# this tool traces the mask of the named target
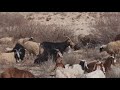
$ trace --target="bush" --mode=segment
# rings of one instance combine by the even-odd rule
[[[11,36],[9,34],[10,32],[16,34],[16,32],[11,32],[14,31],[15,31],[17,27],[22,27],[20,26],[28,24],[28,20],[25,19],[24,16],[18,13],[11,12],[13,13],[5,12],[1,12],[0,15],[0,33],[2,33],[0,36],[1,37]]]
[[[97,22],[91,26],[94,28],[94,32],[93,29],[91,33],[95,36],[97,41],[99,41],[103,44],[109,43],[110,41],[114,41],[115,36],[120,33],[119,27],[120,25],[120,17],[119,19],[120,13],[102,13],[101,17],[95,21]]]
[[[18,13],[5,13],[1,12],[0,15],[0,26],[3,27],[13,27],[22,25],[27,23],[28,22],[24,17],[24,16]]]
[[[9,13],[1,12],[0,15],[0,33],[3,33],[0,36],[1,37],[7,37],[5,36],[14,37],[17,41],[17,39],[27,37],[31,37],[31,36],[35,38],[35,40],[39,42],[46,41],[50,41],[54,42],[59,41],[57,42],[62,41],[66,40],[65,39],[64,35],[65,36],[66,35],[70,37],[71,38],[73,38],[73,34],[72,30],[68,30],[66,26],[58,26],[54,24],[52,25],[42,25],[38,23],[37,25],[35,22],[31,22],[28,20],[24,18],[24,16],[19,13]],[[32,17],[32,14],[31,15]]]
[[[101,43],[97,40],[96,39],[95,35],[93,34],[85,35],[81,35],[81,33],[78,37],[79,45],[81,45],[81,47],[94,48],[100,44]]]
[[[73,38],[73,34],[72,30],[68,30],[66,27],[54,25],[45,25],[37,24],[29,23],[29,24],[16,27],[17,28],[11,31],[6,32],[10,35],[8,36],[11,36],[17,39],[27,37],[32,37],[30,36],[34,37],[37,42],[48,41],[55,42],[64,41],[66,39],[65,36],[70,36],[68,37]]]

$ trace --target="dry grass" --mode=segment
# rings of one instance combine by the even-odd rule
[[[32,13],[25,18],[22,15],[11,13],[12,14],[0,13],[0,34],[0,38],[8,36],[14,38],[14,41],[8,44],[0,44],[0,52],[5,52],[5,48],[10,47],[14,47],[14,46],[16,42],[19,38],[30,37],[34,37],[36,42],[50,41],[55,42],[65,41],[66,38],[64,36],[66,35],[70,37],[76,44],[77,42],[75,41],[80,41],[75,39],[78,38],[74,36],[74,30],[70,29],[69,30],[67,26],[58,25],[54,24],[48,25],[43,25],[39,23],[33,23],[32,21],[34,18]],[[94,40],[102,42],[100,44],[96,43],[97,45],[93,48],[82,47],[80,50],[71,52],[72,53],[65,53],[63,56],[63,60],[64,64],[72,64],[79,63],[80,60],[87,60],[87,62],[89,62],[95,60],[100,60],[104,61],[104,57],[105,58],[109,55],[105,52],[101,53],[99,51],[99,45],[102,44],[109,43],[107,42],[113,41],[114,37],[119,33],[120,33],[119,26],[120,19],[119,18],[120,13],[110,14],[112,13],[108,14],[102,13],[101,17],[98,19],[96,19],[96,23],[95,24],[91,24],[91,26],[95,31],[91,33],[93,34]],[[30,56],[26,56],[24,62],[18,63],[20,64],[4,65],[5,64],[0,65],[0,73],[4,72],[3,71],[3,68],[11,67],[12,66],[16,67],[20,69],[24,69],[29,71],[35,75],[37,79],[38,78],[52,78],[50,75],[55,65],[55,63],[50,60],[47,61],[39,65],[37,65],[33,63],[36,57]],[[116,66],[112,66],[112,70],[110,71],[106,74],[107,78],[119,78],[120,76],[120,65]],[[54,15],[59,15],[63,17],[64,18],[60,18],[63,20],[65,19],[64,16],[68,16],[67,15],[66,13],[59,13],[55,12]],[[41,19],[45,19],[49,22],[52,16],[50,16],[46,18],[38,18]],[[77,19],[81,18],[81,15],[77,15]],[[118,64],[120,63],[118,60]],[[47,14],[45,13],[44,13],[45,15]],[[74,19],[73,16],[72,19]]]
[[[99,41],[103,44],[110,43],[108,42],[114,41],[116,35],[120,34],[120,29],[119,31],[120,26],[119,28],[120,24],[120,20],[119,16],[120,18],[120,13],[102,13],[101,17],[100,18],[96,20],[96,23],[91,25],[92,28],[94,28],[94,31],[90,32],[93,33],[94,37],[96,37],[96,40]]]

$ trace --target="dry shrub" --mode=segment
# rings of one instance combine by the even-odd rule
[[[86,60],[88,62],[96,60],[101,60],[102,61],[109,56],[108,55],[106,52],[101,53],[99,52],[99,48],[93,48],[95,49],[91,48],[93,49],[83,48],[82,49],[75,51],[74,51],[70,53],[64,53],[63,58],[64,63],[67,64],[72,64],[79,63],[81,59],[82,60]]]
[[[8,36],[12,36],[17,39],[27,37],[32,37],[30,36],[34,37],[37,42],[49,41],[54,42],[65,41],[66,37],[65,39],[65,36],[70,36],[68,37],[73,38],[73,34],[72,30],[68,30],[66,27],[54,25],[43,25],[39,24],[29,23],[29,24],[16,27],[17,28],[13,30],[9,32],[10,31],[6,32],[10,35]]]
[[[24,16],[18,13],[10,12],[12,13],[7,12],[5,13],[1,12],[0,15],[0,26],[3,27],[13,27],[22,25],[27,23],[28,22],[24,17]]]
[[[93,32],[91,32],[94,36],[95,38],[96,36],[96,40],[101,42],[101,44],[105,44],[111,42],[109,41],[114,41],[115,36],[120,33],[119,27],[120,25],[120,20],[119,16],[120,18],[120,13],[113,13],[115,12],[111,13],[105,12],[101,14],[101,18],[100,16],[97,20],[96,18],[96,23],[90,26],[95,29],[91,31]]]
[[[5,37],[9,36],[7,37],[11,36],[8,34],[11,32],[15,34],[17,33],[11,31],[14,31],[17,27],[21,27],[22,25],[26,25],[28,22],[29,21],[25,19],[24,16],[18,13],[10,12],[11,13],[7,12],[1,12],[0,15],[0,26],[1,30],[0,28],[0,33],[2,33],[0,36],[1,37]]]
[[[57,42],[61,41],[64,41],[65,39],[64,35],[65,36],[66,35],[70,37],[71,38],[73,38],[73,31],[68,29],[67,26],[61,26],[61,25],[59,26],[54,24],[50,25],[43,25],[38,23],[32,22],[28,21],[30,20],[25,19],[25,17],[19,13],[2,13],[4,12],[0,13],[0,24],[1,22],[0,26],[1,24],[0,28],[1,27],[0,31],[2,34],[1,33],[0,37],[7,37],[5,36],[14,37],[16,39],[27,37],[31,37],[31,36],[35,38],[35,40],[39,42],[46,41],[50,41],[54,42],[59,41]]]
[[[10,35],[8,36],[14,37],[16,39],[28,37],[31,37],[33,34],[34,27],[31,26],[30,28],[28,24],[25,25],[19,26],[18,26],[14,29],[11,31],[6,32]]]
[[[36,73],[37,75],[37,77],[44,78],[49,78],[51,74],[52,73],[55,66],[55,62],[54,64],[53,60],[49,60],[43,63],[39,66],[40,69],[38,73]],[[35,70],[34,69],[34,71],[35,71]]]
[[[34,32],[34,36],[38,36],[34,38],[36,38],[36,40],[40,41],[38,42],[42,41],[40,42],[47,41],[56,42],[63,41],[67,38],[63,37],[66,36],[66,35],[70,37],[71,39],[73,36],[73,35],[72,31],[67,29],[66,27],[62,26],[58,26],[54,24],[52,25],[39,25],[39,24],[35,27],[37,28]]]
[[[95,48],[93,49],[84,49],[82,54],[82,58],[88,60],[101,60],[107,56],[109,55],[106,53],[107,52],[101,53],[99,52],[99,48]]]
[[[94,48],[100,44],[100,41],[96,40],[96,38],[94,34],[84,35],[80,34],[78,37],[78,42],[80,43],[78,43],[80,47],[86,48],[84,47],[89,48]]]
[[[63,56],[63,63],[66,64],[74,64],[79,63],[80,60],[79,60],[81,56],[81,55],[78,54],[80,53],[65,53]]]

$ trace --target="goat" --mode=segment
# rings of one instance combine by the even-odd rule
[[[62,54],[63,54],[63,51],[64,53],[66,49],[69,45],[71,48],[74,48],[74,44],[70,38],[66,36],[67,38],[67,40],[63,42],[55,42],[57,43],[51,42],[43,42],[41,43],[41,47],[45,48],[47,50],[51,53],[51,50],[54,49],[59,49]]]
[[[47,61],[50,57],[52,57],[53,61],[56,61],[57,59],[60,56],[60,57],[63,57],[60,51],[59,51],[59,49],[51,49],[51,51],[50,52],[45,49],[42,50],[44,52],[38,55],[37,58],[34,61],[35,64],[40,64],[41,62]],[[42,48],[41,48],[42,49]],[[51,52],[51,53],[50,53]]]
[[[56,48],[57,54],[55,60],[56,64],[54,70],[58,67],[66,68],[65,67],[65,66],[62,61],[63,61],[63,57],[59,50],[57,49]]]
[[[105,68],[102,62],[101,61],[97,61],[97,62],[94,66],[93,71],[98,70],[104,71],[102,72],[105,73]]]
[[[103,64],[103,65],[105,68],[105,72],[107,72],[111,69],[111,65],[114,65],[115,66],[116,61],[115,57],[111,56],[107,58]]]
[[[17,43],[16,43],[15,47],[11,50],[6,52],[16,52],[15,55],[15,57],[18,63],[20,60],[20,59],[23,60],[25,56],[25,49],[21,44]]]
[[[120,52],[120,40],[116,41],[114,41],[107,43],[109,44],[103,45],[99,48],[100,52],[106,51],[109,55],[116,57],[116,54],[117,56]]]
[[[100,61],[93,61],[89,63],[86,62],[86,60],[81,60],[79,64],[83,67],[81,68],[86,72],[84,73],[89,73],[95,70],[95,65],[96,65],[100,66],[102,71],[105,72],[103,67],[103,63]]]
[[[76,78],[84,73],[84,69],[83,71],[81,65],[77,64],[70,65],[68,64],[64,65],[62,61],[63,60],[62,57],[59,56],[56,61],[56,65],[54,69],[55,70],[55,74],[56,78]]]
[[[98,61],[97,62],[96,64],[95,64],[93,69],[92,72],[84,74],[81,76],[79,77],[82,78],[105,78],[106,77],[105,74],[105,69],[102,62]]]
[[[95,70],[95,71],[81,75],[80,78],[106,78],[105,74],[100,70]]]
[[[23,70],[17,69],[19,68],[12,67],[10,68],[4,69],[6,70],[2,73],[1,73],[0,77],[3,78],[34,78],[35,77],[31,72]]]

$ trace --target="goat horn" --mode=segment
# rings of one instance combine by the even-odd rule
[[[70,39],[70,37],[66,36],[64,36],[68,39]]]

